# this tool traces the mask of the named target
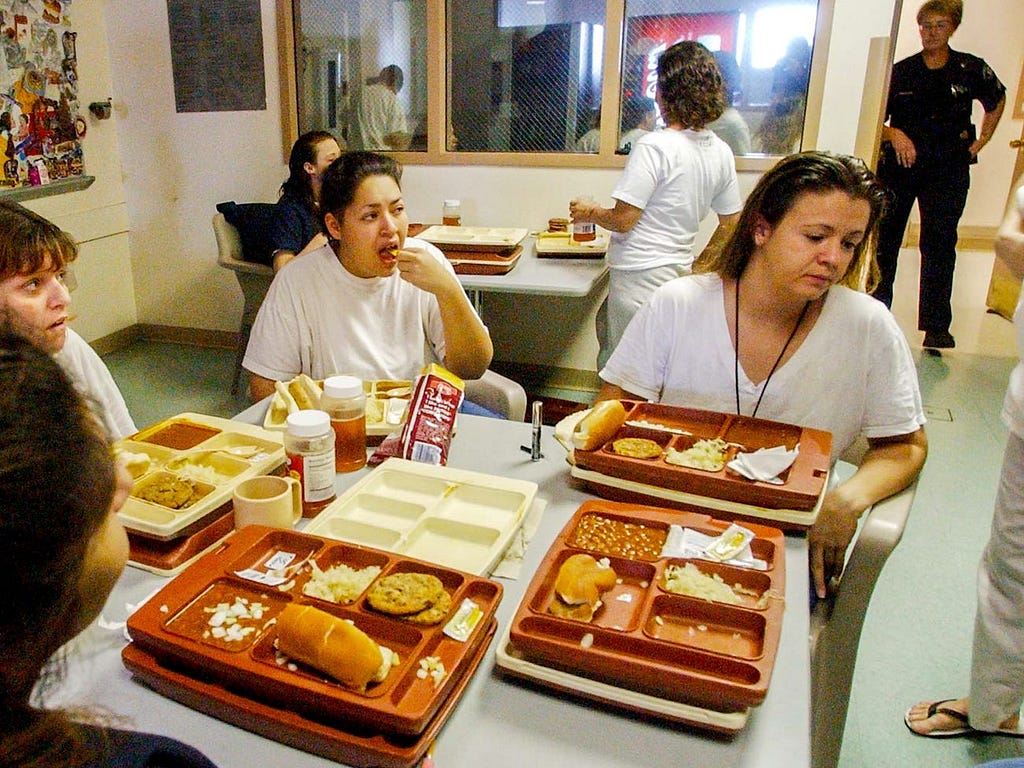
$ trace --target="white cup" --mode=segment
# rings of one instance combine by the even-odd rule
[[[248,525],[262,525],[277,528],[291,529],[302,516],[301,483],[294,477],[268,476],[255,477],[242,481],[234,488],[233,499],[235,528],[240,529]]]

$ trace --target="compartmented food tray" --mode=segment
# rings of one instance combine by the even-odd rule
[[[523,657],[510,642],[509,627],[496,642],[496,667],[515,676],[538,682],[572,696],[582,697],[616,708],[654,716],[659,719],[685,723],[727,734],[733,734],[745,727],[749,714],[749,709],[732,712],[721,712],[634,691],[532,662]]]
[[[499,252],[475,251],[462,251],[447,249],[443,252],[457,274],[494,275],[508,274],[518,263],[523,251],[522,246],[517,246],[510,251],[504,250]]]
[[[285,459],[281,436],[252,425],[197,413],[184,413],[164,420],[116,443],[114,448],[133,476],[133,491],[117,515],[127,529],[136,534],[164,541],[190,536],[214,522],[229,510],[234,487],[242,480],[258,475],[270,473],[282,465]]]
[[[404,422],[414,383],[409,380],[364,380],[363,387],[367,397],[366,412],[366,427],[368,443],[377,445],[384,437],[401,428]],[[279,394],[275,394],[271,406],[267,408],[263,425],[264,429],[275,431],[284,431],[286,427],[286,410]],[[279,407],[274,407],[276,400]]]
[[[570,233],[562,233],[542,232],[537,235],[535,242],[535,247],[538,257],[573,258],[587,259],[604,257],[609,245],[609,234],[597,232],[594,240],[583,242],[573,240]]]
[[[524,596],[511,623],[510,640],[516,654],[525,661],[667,701],[680,702],[723,713],[740,712],[763,701],[769,685],[781,631],[785,595],[784,540],[780,530],[754,524],[748,526],[756,535],[750,546],[753,556],[768,566],[762,571],[704,559],[688,559],[662,555],[662,548],[673,523],[711,537],[721,534],[729,525],[704,514],[603,501],[584,502],[551,545]],[[589,555],[614,569],[615,582],[603,595],[590,621],[566,613],[555,585],[565,586],[565,575],[559,580],[562,565],[573,555]]]
[[[129,548],[129,564],[165,577],[177,574],[200,556],[215,546],[234,530],[234,510],[230,508],[191,535],[164,541],[128,532]]]
[[[462,251],[508,252],[517,247],[529,232],[526,228],[458,226],[433,225],[419,232],[416,237],[431,243],[443,251],[451,250]]]
[[[422,561],[292,531],[250,525],[228,537],[223,544],[188,567],[130,617],[127,625],[134,643],[162,665],[239,693],[242,697],[275,708],[290,709],[299,715],[340,729],[411,735],[422,734],[456,688],[486,637],[503,589],[495,582]],[[284,656],[277,648],[277,618],[289,604],[310,605],[341,619],[347,619],[377,643],[397,654],[398,660],[383,680],[360,691],[348,688],[319,671]],[[439,581],[445,596],[437,595],[435,615],[398,614],[373,608],[369,597],[377,580],[398,574],[416,574],[415,580],[429,576]],[[458,629],[468,630],[463,641]],[[331,595],[331,601],[314,595]]]
[[[122,652],[123,662],[132,675],[156,691],[191,708],[292,747],[358,768],[413,768],[419,764],[449,717],[480,663],[495,632],[496,621],[492,621],[481,644],[471,657],[451,693],[422,733],[414,735],[391,734],[372,729],[343,729],[304,716],[288,707],[276,706],[255,700],[215,683],[190,676],[171,666],[164,666],[151,654],[133,644],[127,645]]]
[[[535,483],[417,462],[391,457],[359,481],[320,512],[305,529],[309,533],[399,553],[482,576],[492,571],[523,522],[537,491]]]
[[[604,475],[689,494],[759,507],[798,510],[813,510],[825,489],[831,462],[832,439],[830,433],[790,424],[724,413],[659,404],[623,400],[627,413],[626,422],[608,442],[593,451],[574,451],[575,466]],[[799,451],[794,463],[779,476],[781,484],[749,480],[728,467],[727,463],[741,452],[746,453],[779,446]],[[669,457],[690,451],[698,441],[716,441],[721,448],[721,460],[704,468],[669,463]],[[613,443],[622,438],[640,438],[657,444],[660,450],[649,459],[617,454]]]

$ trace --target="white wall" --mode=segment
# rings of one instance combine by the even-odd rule
[[[209,223],[218,201],[273,200],[286,172],[281,143],[274,0],[262,0],[268,108],[264,111],[193,114],[175,114],[165,3],[154,0],[106,0],[115,110],[114,122],[120,141],[139,322],[223,330],[236,329],[242,301],[231,274],[215,266],[215,244]],[[408,166],[403,183],[412,220],[436,221],[442,197],[460,197],[466,223],[540,227],[553,215],[564,214],[569,198],[586,191],[605,201],[619,174],[613,170]],[[493,297],[485,299],[485,318],[495,334],[498,359],[541,363],[593,370],[596,351],[591,318],[598,299],[566,303]],[[836,0],[818,145],[823,149],[853,151],[869,37],[889,34],[895,0]],[[1008,11],[1004,0],[972,0],[970,14],[953,42],[987,57],[1011,89],[1015,88],[1023,46],[1018,41],[1023,24],[1007,21],[1007,13],[1023,14],[1017,3]],[[994,225],[1003,206],[984,201],[982,190],[1005,198],[1012,159],[996,146],[1021,129],[1006,118],[975,174],[975,185],[963,223],[970,225]],[[744,193],[755,183],[757,174],[741,174]],[[116,312],[128,317],[127,300],[118,296]],[[545,329],[569,327],[571,331],[537,334]],[[970,39],[984,28],[987,42]],[[708,237],[714,222],[708,222],[703,235]]]

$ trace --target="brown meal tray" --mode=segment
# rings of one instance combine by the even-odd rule
[[[474,252],[455,250],[448,248],[442,250],[451,264],[456,274],[499,275],[508,273],[516,266],[523,252],[523,247],[519,245],[510,251],[504,252]]]
[[[190,535],[168,541],[162,541],[128,532],[129,548],[129,563],[138,567],[162,575],[172,575],[178,572],[192,560],[216,544],[234,530],[234,509],[229,505],[226,511],[220,508],[220,513],[204,526]]]
[[[409,735],[421,734],[449,696],[479,646],[503,593],[500,583],[395,554],[292,531],[250,525],[229,536],[222,544],[189,566],[127,620],[133,642],[163,664],[230,689],[269,706],[289,708],[306,717],[348,730],[355,728]],[[377,642],[397,653],[400,661],[383,682],[371,685],[365,693],[348,689],[304,665],[291,663],[275,651],[275,617],[291,602],[311,605],[352,622]],[[439,578],[451,596],[452,606],[444,622],[423,627],[373,610],[366,603],[365,593],[350,605],[340,605],[304,595],[301,589],[311,576],[311,559],[324,569],[341,562],[354,568],[378,565],[382,576],[398,572],[429,573]],[[232,603],[239,598],[264,605],[260,619],[244,620],[239,625],[256,629],[240,640],[230,641],[208,636],[209,608],[223,602]],[[466,597],[476,603],[482,616],[465,643],[448,636],[442,630]],[[436,688],[433,679],[416,676],[424,657],[437,657],[447,673]],[[254,572],[263,577],[285,565],[286,582],[277,586],[243,578],[238,571]]]
[[[391,734],[370,728],[345,730],[303,715],[287,706],[276,706],[253,699],[215,683],[199,679],[173,667],[162,665],[155,656],[134,644],[127,645],[122,652],[122,661],[134,677],[158,692],[191,708],[292,747],[358,768],[411,768],[418,765],[450,715],[486,653],[497,624],[492,618],[481,642],[468,658],[451,692],[420,734],[413,735]]]
[[[750,547],[755,557],[769,564],[764,572],[701,559],[661,558],[661,545],[671,523],[716,536],[729,525],[704,514],[593,500],[580,507],[552,544],[529,586],[511,624],[510,641],[516,652],[531,662],[670,701],[683,702],[722,712],[739,711],[762,702],[767,692],[780,637],[785,595],[784,537],[778,529],[752,524],[748,526],[756,535]],[[608,559],[618,577],[590,622],[556,616],[548,611],[555,600],[554,585],[560,566],[569,556],[582,552]],[[692,563],[705,575],[719,574],[728,585],[739,584],[754,595],[742,595],[740,606],[671,593],[661,583],[668,566]]]
[[[824,489],[831,462],[832,439],[830,433],[790,424],[717,412],[652,403],[623,400],[627,413],[626,423],[611,440],[596,450],[574,452],[576,466],[606,475],[700,496],[762,507],[798,510],[809,510],[815,507]],[[790,450],[799,445],[799,453],[794,463],[782,475],[783,485],[749,480],[725,466],[717,472],[675,465],[664,461],[668,447],[680,451],[690,448],[697,440],[719,438],[730,444],[726,460],[731,460],[737,452],[746,452],[783,445]],[[614,440],[626,437],[648,438],[662,445],[662,455],[649,459],[634,458],[618,455],[611,449]],[[638,426],[635,422],[642,422],[648,426]]]

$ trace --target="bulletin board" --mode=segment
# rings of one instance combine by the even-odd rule
[[[60,180],[84,175],[84,166],[81,140],[87,125],[79,113],[76,38],[68,13],[72,0],[13,0],[0,5],[0,39],[3,49],[0,59],[0,150],[4,169],[0,177],[0,189],[44,186]]]
[[[167,0],[176,112],[199,112],[265,110],[266,97],[260,0]]]

